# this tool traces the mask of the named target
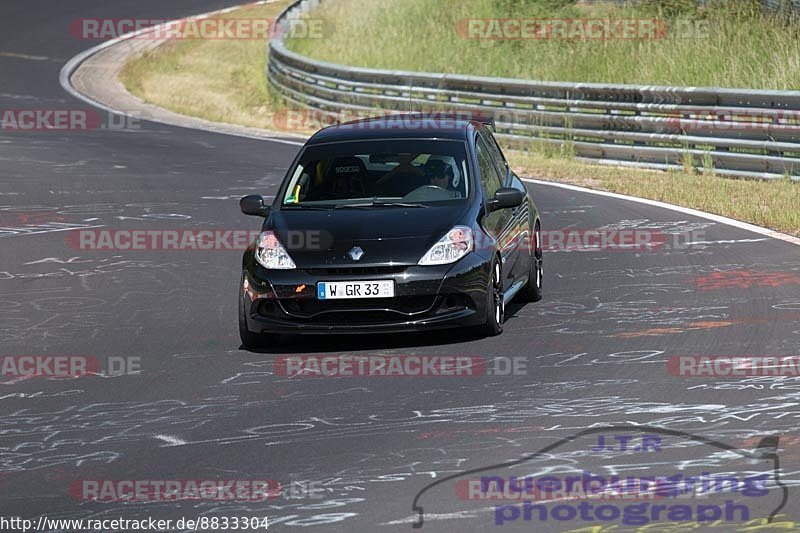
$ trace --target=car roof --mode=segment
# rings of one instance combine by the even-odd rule
[[[373,117],[336,124],[317,131],[307,142],[308,145],[359,140],[412,139],[430,139],[469,140],[470,132],[484,127],[479,121],[455,115],[423,113],[407,113]]]

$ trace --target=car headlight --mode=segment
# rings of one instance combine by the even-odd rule
[[[419,261],[418,265],[437,265],[453,263],[466,255],[473,250],[474,246],[473,241],[473,232],[469,227],[463,226],[455,226],[450,230],[435,244],[430,249]]]
[[[258,263],[268,269],[295,269],[296,265],[273,231],[265,231],[260,233],[255,253],[255,257]]]

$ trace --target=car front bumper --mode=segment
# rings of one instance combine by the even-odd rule
[[[287,270],[267,270],[246,255],[242,287],[247,325],[249,331],[263,333],[294,333],[313,334],[350,333],[379,333],[420,331],[445,328],[477,326],[484,323],[487,315],[486,307],[491,259],[474,252],[451,265],[423,266],[362,265],[342,267]],[[395,283],[395,298],[339,300],[318,300],[316,294],[316,284],[320,282],[385,280],[392,279]]]

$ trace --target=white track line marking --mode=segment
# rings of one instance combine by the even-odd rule
[[[783,241],[800,246],[800,238],[776,231],[726,217],[668,203],[604,191],[595,190],[573,185],[527,178],[521,178],[524,182],[554,187],[590,194],[634,202],[670,210],[709,220]]]
[[[85,60],[105,49],[144,33],[154,32],[168,24],[168,22],[158,26],[151,27],[128,33],[88,49],[74,56],[62,66],[59,75],[59,82],[63,89],[76,98],[109,113],[140,119],[141,117],[122,110],[115,109],[91,98],[76,90],[71,84],[70,77]],[[175,124],[155,117],[149,117],[144,120],[152,122],[190,129],[194,129],[214,133],[286,144],[302,146],[305,142],[273,137],[271,133],[267,133],[263,136],[233,131],[216,131],[194,125]],[[260,5],[269,3],[275,0],[260,0],[260,1],[222,9],[185,18],[181,20],[196,20],[227,13],[248,5]],[[186,118],[198,118],[190,116]]]
[[[158,434],[153,436],[156,438],[162,440],[172,446],[177,446],[186,444],[187,442],[177,437],[166,435]]]

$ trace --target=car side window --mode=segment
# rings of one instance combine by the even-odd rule
[[[485,140],[479,135],[476,144],[476,155],[479,169],[481,184],[487,199],[493,198],[496,192],[501,186],[502,183],[501,176],[491,154],[489,147]]]
[[[506,178],[508,171],[508,166],[496,140],[488,130],[481,132],[480,136],[486,141],[486,145],[491,155],[500,176],[501,183],[505,183]]]

